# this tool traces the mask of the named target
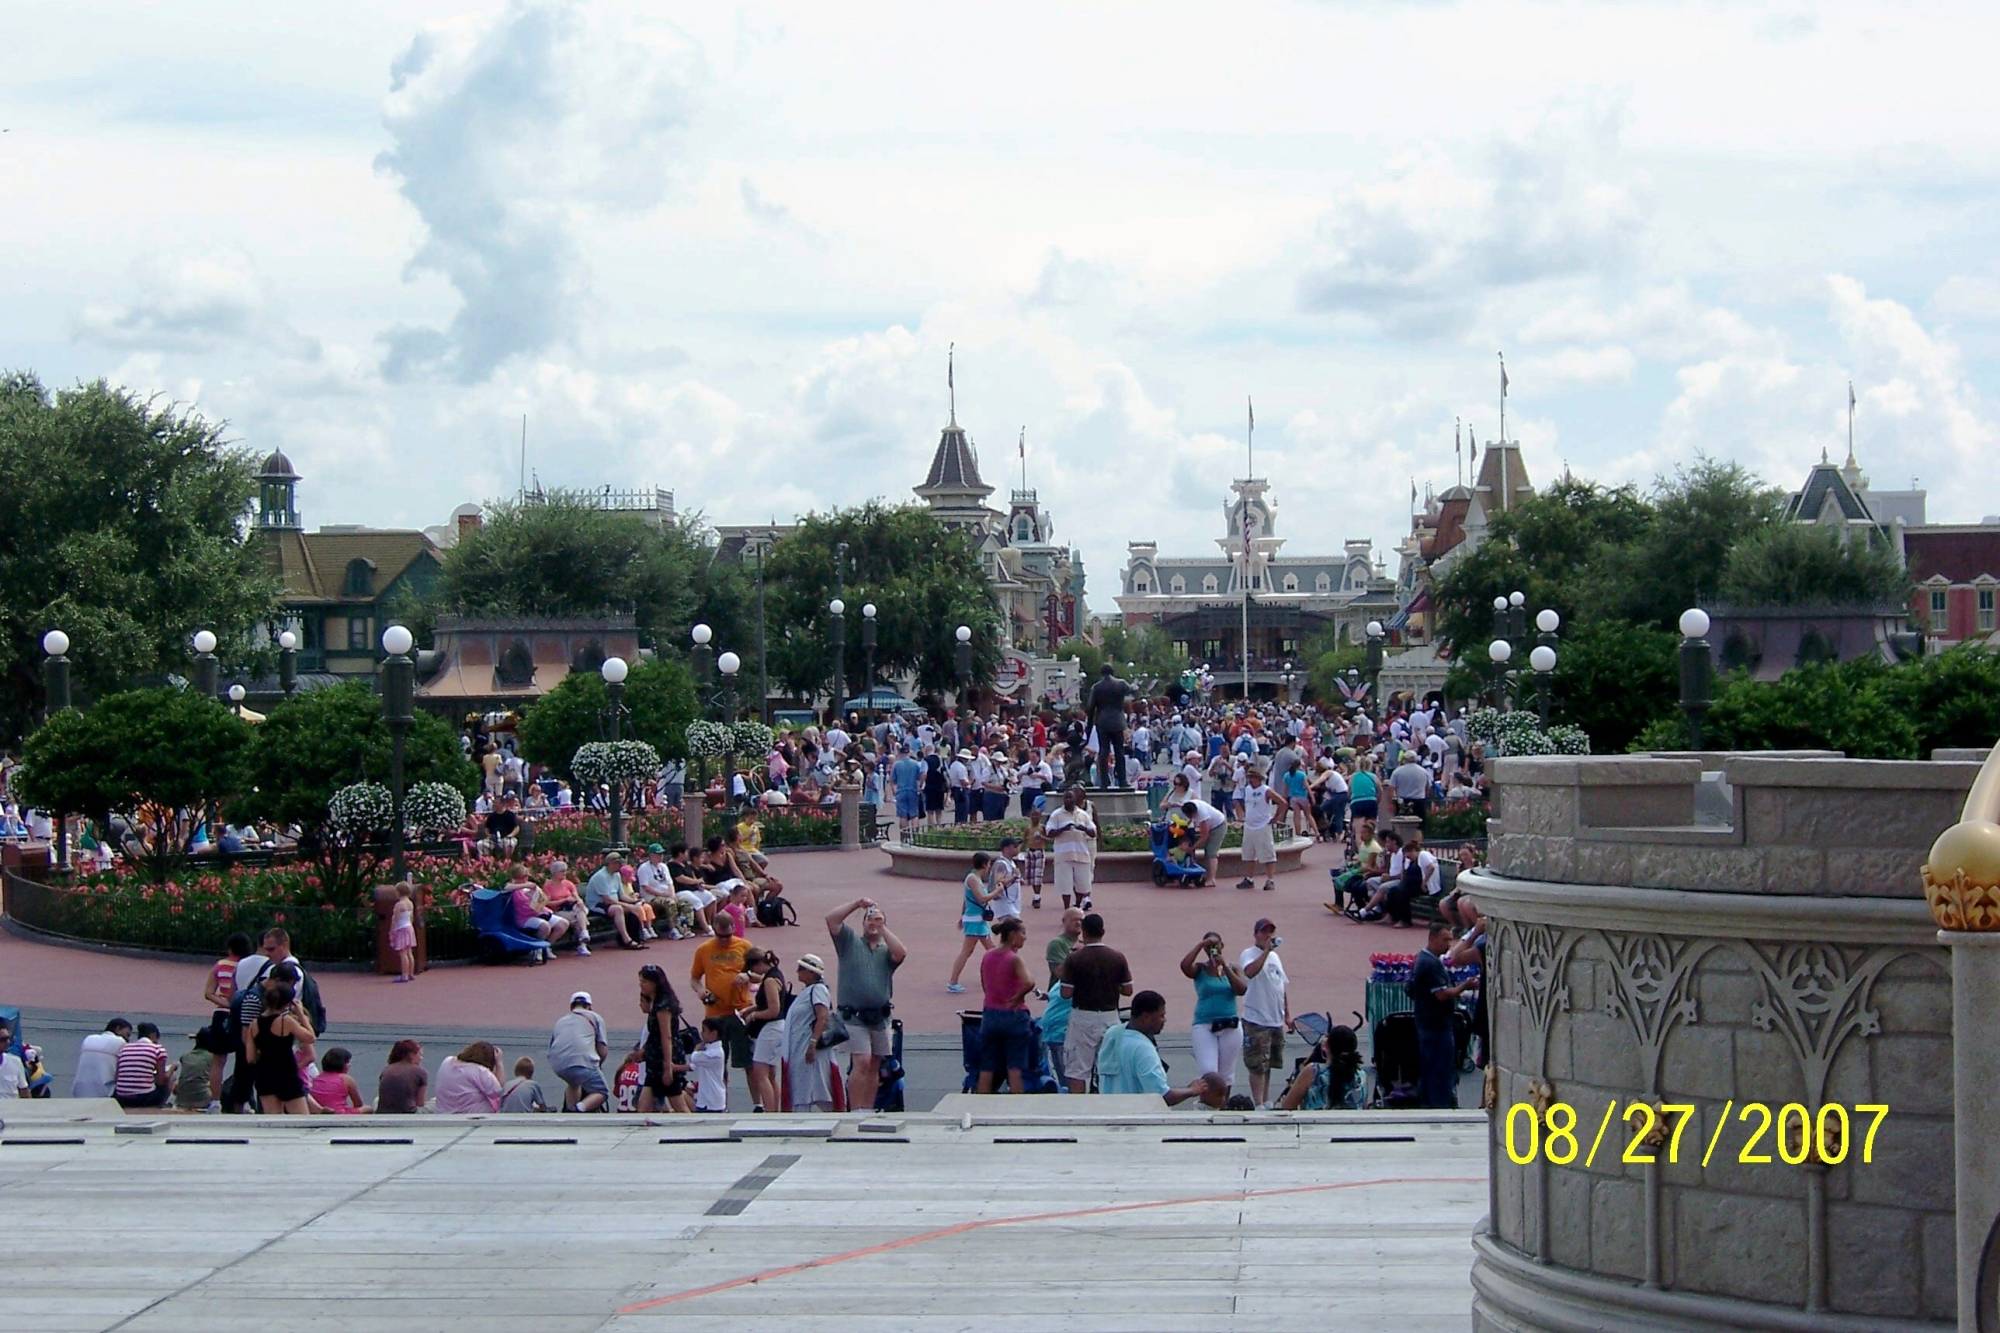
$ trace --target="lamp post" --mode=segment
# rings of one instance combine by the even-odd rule
[[[1537,651],[1543,647],[1549,648],[1551,665],[1539,680],[1540,692],[1544,700],[1542,707],[1542,723],[1546,730],[1549,712],[1553,710],[1553,672],[1556,652],[1559,646],[1558,630],[1561,624],[1561,615],[1552,608],[1545,608],[1537,613],[1535,623],[1539,633],[1537,637]],[[1531,666],[1535,661],[1535,652],[1530,653]]]
[[[739,656],[733,652],[725,652],[720,655],[717,664],[723,680],[723,723],[732,728],[732,739],[724,758],[724,810],[733,805],[733,770],[734,766],[733,735],[736,707],[735,687],[737,674],[741,664]]]
[[[867,700],[867,720],[871,727],[876,720],[877,710],[873,692],[875,685],[875,655],[877,643],[877,607],[872,603],[865,603],[862,608],[862,642],[865,666],[864,696]]]
[[[964,697],[969,688],[972,671],[972,630],[967,625],[958,625],[954,632],[956,641],[955,656],[955,665],[958,684],[959,706],[963,707]]]
[[[1499,638],[1489,643],[1489,658],[1493,666],[1493,687],[1494,707],[1505,710],[1507,701],[1506,682],[1507,665],[1512,653],[1512,646],[1505,638]]]
[[[415,638],[409,629],[401,625],[391,625],[383,632],[381,644],[388,655],[382,669],[384,716],[392,737],[391,772],[392,813],[391,839],[394,875],[399,883],[405,875],[404,778],[406,737],[413,720],[414,660],[409,656]]]
[[[599,670],[607,689],[607,714],[609,741],[614,745],[619,742],[624,708],[622,701],[625,683],[629,670],[628,664],[620,657],[612,656],[605,659]],[[610,828],[610,846],[621,849],[625,844],[625,836],[622,798],[624,782],[615,779],[610,783],[609,806]]]
[[[1284,692],[1283,702],[1287,704],[1291,703],[1292,688],[1295,678],[1292,661],[1284,661],[1281,676]]]
[[[288,699],[296,693],[297,685],[298,637],[294,631],[287,629],[279,634],[279,682],[282,695]]]
[[[247,689],[240,683],[233,683],[226,692],[231,702],[232,711],[240,718],[242,713],[243,703],[247,695]]]
[[[1378,620],[1370,620],[1366,626],[1366,667],[1369,690],[1367,707],[1375,709],[1375,716],[1379,718],[1384,714],[1379,699],[1379,679],[1383,667],[1385,634],[1383,624]]]
[[[844,713],[844,669],[845,635],[844,622],[845,602],[837,596],[828,603],[833,666],[833,691],[829,710],[831,722],[837,724]]]
[[[1686,717],[1689,750],[1702,749],[1704,716],[1709,707],[1712,684],[1711,648],[1706,638],[1710,628],[1710,616],[1701,608],[1689,608],[1679,617],[1679,629],[1684,639],[1680,648],[1680,705]]]
[[[45,718],[71,706],[70,663],[66,655],[70,644],[69,636],[61,629],[52,629],[43,635],[42,646],[46,655],[43,668],[46,703]],[[68,865],[66,815],[58,814],[55,825],[55,862],[59,867]]]
[[[1537,709],[1541,726],[1545,731],[1549,724],[1551,701],[1551,678],[1557,662],[1557,651],[1547,644],[1538,644],[1529,653],[1529,663],[1536,675],[1537,691]]]
[[[197,694],[204,698],[213,699],[217,697],[219,685],[219,662],[215,655],[217,638],[211,631],[204,629],[193,634],[192,642],[195,652],[194,663],[194,688]]]
[[[1517,589],[1508,595],[1508,625],[1505,636],[1511,641],[1526,638],[1526,627],[1525,594]]]

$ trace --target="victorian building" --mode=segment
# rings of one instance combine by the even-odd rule
[[[976,449],[968,433],[956,421],[954,392],[950,413],[924,481],[912,490],[942,523],[964,534],[975,549],[1002,616],[1010,647],[1023,654],[1049,654],[1060,640],[1077,632],[1084,595],[1084,571],[1080,553],[1055,540],[1053,515],[1040,505],[1037,492],[1027,485],[1024,444],[1021,448],[1023,483],[1011,491],[1005,513],[988,503],[995,490],[981,478]]]
[[[407,596],[413,600],[428,592],[441,570],[440,549],[425,532],[336,525],[305,532],[296,500],[300,476],[284,453],[276,450],[265,459],[256,477],[258,492],[254,529],[269,569],[280,581],[279,610],[271,635],[288,628],[297,635],[302,683],[315,683],[312,678],[373,677],[380,657],[379,638],[392,606]]]
[[[1398,567],[1396,586],[1399,610],[1384,623],[1394,638],[1406,644],[1430,644],[1434,625],[1432,601],[1436,584],[1456,563],[1478,550],[1487,538],[1493,520],[1531,498],[1535,493],[1517,441],[1490,441],[1482,457],[1474,443],[1474,484],[1457,484],[1439,495],[1426,495],[1422,508],[1413,516],[1410,532],[1397,549]]]
[[[1221,693],[1240,693],[1246,648],[1244,630],[1246,601],[1252,693],[1275,695],[1288,665],[1296,669],[1303,642],[1328,627],[1350,642],[1362,642],[1368,620],[1386,619],[1397,610],[1393,583],[1376,563],[1367,539],[1347,539],[1338,555],[1285,555],[1266,478],[1243,478],[1231,484],[1231,498],[1224,503],[1225,533],[1216,538],[1217,553],[1209,556],[1161,556],[1156,541],[1131,541],[1117,602],[1124,625],[1158,624],[1195,664],[1209,667]]]

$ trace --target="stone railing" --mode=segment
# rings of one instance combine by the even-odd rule
[[[1918,872],[1934,837],[1956,821],[1976,764],[1859,761],[1830,756],[1760,754],[1498,759],[1488,868],[1461,881],[1492,921],[1488,992],[1499,1103],[1492,1124],[1491,1217],[1476,1243],[1474,1324],[1485,1329],[1616,1327],[1859,1329],[1948,1327],[1955,1309],[1951,964],[1924,905]],[[1771,1154],[1769,1165],[1741,1161],[1761,1113],[1795,1103],[1816,1120],[1822,1105],[1888,1104],[1868,1164],[1858,1160],[1867,1116],[1853,1116],[1850,1138],[1786,1166],[1771,1130],[1753,1151]],[[1611,1108],[1610,1130],[1592,1162],[1515,1161],[1504,1138],[1509,1107],[1571,1106],[1586,1146]],[[1627,1161],[1627,1108],[1638,1102],[1693,1106],[1678,1148],[1637,1146],[1658,1162]]]

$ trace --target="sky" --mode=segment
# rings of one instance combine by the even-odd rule
[[[1353,536],[1390,551],[1408,529],[1410,489],[1452,485],[1458,424],[1483,442],[1499,435],[1501,351],[1511,380],[1505,422],[1538,482],[1562,472],[1644,485],[1701,455],[1737,460],[1791,489],[1823,451],[1844,455],[1851,379],[1856,453],[1876,485],[1928,489],[1932,521],[1976,521],[2000,508],[1991,483],[2000,346],[2000,119],[1990,66],[2000,9],[1982,4],[1432,3],[637,4],[176,4],[76,3],[18,10],[0,102],[0,367],[32,369],[53,387],[101,376],[225,420],[241,445],[294,460],[305,522],[419,527],[518,488],[523,415],[529,468],[544,486],[662,486],[715,523],[756,522],[887,497],[920,482],[947,414],[946,349],[955,343],[958,412],[1001,503],[1025,473],[1088,568],[1091,607],[1109,611],[1129,540],[1157,541],[1164,555],[1213,553],[1228,481],[1244,470],[1246,400],[1256,401],[1256,472],[1269,478],[1287,554],[1334,554]]]

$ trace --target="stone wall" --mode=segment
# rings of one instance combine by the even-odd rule
[[[1947,1326],[1955,1310],[1950,965],[1922,900],[1918,871],[1934,835],[1956,820],[1977,765],[1741,755],[1497,760],[1491,866],[1464,882],[1494,925],[1488,977],[1499,1104],[1493,1123],[1491,1215],[1475,1267],[1475,1326],[1497,1329],[1594,1326],[1860,1328]],[[1586,1147],[1611,1101],[1694,1104],[1676,1162],[1624,1163],[1628,1131],[1615,1118],[1593,1165],[1514,1164],[1503,1141],[1507,1107],[1554,1101],[1574,1106]],[[1738,1161],[1754,1126],[1740,1119],[1743,1105],[1888,1103],[1870,1165],[1858,1161],[1860,1119],[1846,1161],[1785,1166],[1766,1133],[1770,1165]],[[1718,772],[1728,794],[1729,823],[1696,822],[1695,785]],[[1700,1159],[1720,1123],[1722,1134],[1706,1167]]]

